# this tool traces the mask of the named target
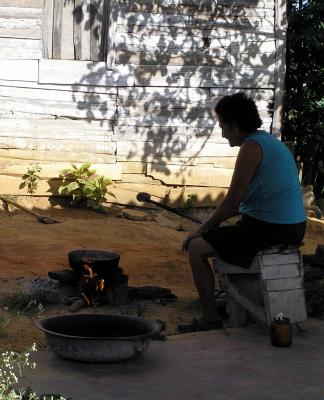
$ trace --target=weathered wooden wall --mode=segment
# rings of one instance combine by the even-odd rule
[[[175,203],[185,202],[189,193],[197,193],[199,205],[210,205],[223,196],[231,179],[237,148],[230,148],[222,138],[213,114],[213,106],[221,96],[244,89],[257,101],[266,130],[271,128],[272,116],[275,87],[280,78],[277,73],[282,66],[282,54],[277,47],[284,34],[284,22],[283,7],[275,3],[280,15],[274,13],[274,0],[132,0],[110,0],[109,8],[104,0],[0,0],[0,184],[2,193],[24,193],[19,188],[21,177],[29,164],[38,162],[42,167],[43,180],[38,194],[47,195],[56,194],[58,171],[72,162],[93,162],[98,171],[114,179],[119,189],[114,189],[118,202],[135,202],[136,191],[146,191]],[[107,61],[102,61],[102,54],[93,43],[93,24],[88,24],[86,11],[83,18],[73,22],[72,3],[86,10],[93,5],[106,12],[111,7],[110,20],[97,22],[103,30],[109,29],[106,46],[109,50]]]

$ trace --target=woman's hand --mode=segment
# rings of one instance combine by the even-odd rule
[[[196,231],[195,232],[189,233],[188,237],[185,239],[182,245],[182,249],[183,251],[187,251],[190,241],[197,237],[200,237],[202,234],[202,232]]]

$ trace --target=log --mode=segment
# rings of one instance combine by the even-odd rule
[[[106,70],[106,66],[105,62],[70,61],[68,60],[39,60],[39,83],[52,84],[64,84],[80,86],[81,85],[108,86],[134,86],[134,80],[133,67],[129,65],[116,66],[115,70]]]
[[[144,115],[124,117],[116,115],[115,121],[116,125],[123,126],[148,127],[172,127],[175,135],[179,126],[181,128],[189,126],[200,129],[207,129],[213,130],[216,123],[215,118],[193,117],[188,114],[177,116],[175,112],[170,111],[168,114],[168,112],[160,113],[163,115]],[[263,128],[267,129],[271,122],[270,116],[263,118],[263,125],[261,129]]]
[[[114,119],[116,106],[115,102],[95,103],[88,102],[87,96],[81,101],[74,102],[72,101],[68,102],[51,100],[37,99],[28,99],[13,97],[0,96],[0,110],[4,111],[8,111],[12,113],[21,112],[35,114],[43,114],[46,116],[51,115],[70,118],[104,120],[110,119]]]
[[[273,71],[269,67],[243,68],[235,68],[227,69],[204,67],[183,67],[169,66],[165,67],[155,66],[135,66],[135,85],[140,86],[173,86],[196,87],[234,86],[239,87],[262,88],[273,87],[274,79]]]
[[[176,300],[177,296],[174,295],[170,289],[161,287],[153,286],[144,286],[142,287],[129,287],[130,296],[134,299],[149,299],[153,300],[162,299]]]
[[[30,8],[42,8],[43,2],[42,0],[0,0],[0,6],[9,7]]]
[[[205,140],[208,138],[213,138],[217,137],[221,141],[223,140],[223,144],[228,142],[221,138],[221,132],[218,126],[208,127],[190,127],[186,126],[152,126],[148,127],[142,126],[116,126],[114,129],[114,136],[117,141],[154,141],[155,137],[159,141],[172,138],[181,139],[186,142],[189,138]]]
[[[25,81],[29,81],[38,82],[38,60],[0,60],[0,79],[5,80]]]
[[[39,92],[37,90],[40,89],[46,90],[50,97],[52,91],[60,92],[62,94],[59,96],[64,96],[64,92],[70,93],[70,96],[78,96],[77,92],[78,93],[85,93],[93,95],[101,94],[110,95],[117,94],[117,87],[101,86],[84,85],[62,84],[39,84],[38,82],[13,80],[8,81],[6,80],[0,80],[0,86],[8,87],[12,88],[9,90],[14,90],[17,88],[36,89],[35,93]]]
[[[170,165],[147,164],[147,174],[153,177],[168,185],[185,185],[206,186],[229,187],[233,173],[233,169],[213,168],[207,167],[193,166],[182,168],[178,166]]]
[[[24,138],[0,137],[0,149],[15,149],[28,150],[51,151],[57,152],[70,150],[76,152],[81,152],[110,154],[114,154],[116,150],[116,144],[113,142],[97,142],[89,144],[89,141],[80,142],[82,141],[77,142],[73,140],[54,140],[50,139],[45,142],[43,139],[39,139],[31,138],[33,139]]]
[[[1,3],[0,6],[0,16],[3,18],[8,18],[29,19],[36,19],[40,20],[42,17],[42,7],[37,8],[35,7],[27,7],[21,6],[23,7],[5,6],[3,7]]]
[[[167,87],[143,87],[125,88],[121,87],[118,91],[118,98],[117,96],[118,105],[125,106],[136,106],[139,104],[149,104],[154,101],[159,101],[161,105],[166,105],[171,103],[176,104],[180,104],[182,106],[187,106],[189,102],[192,104],[200,104],[204,105],[214,96],[222,97],[225,93],[225,89],[219,88],[216,95],[215,91],[211,96],[209,88],[189,88]]]
[[[10,159],[19,160],[27,160],[31,163],[46,161],[55,162],[68,162],[73,163],[78,162],[83,163],[87,162],[107,164],[116,163],[116,156],[108,154],[93,154],[86,151],[81,152],[73,151],[59,151],[59,152],[52,150],[47,151],[33,150],[11,149],[0,149],[0,156],[10,160]]]
[[[15,60],[19,60],[23,59],[28,60],[38,59],[42,57],[42,48],[40,40],[27,39],[13,38],[0,38],[0,59]]]
[[[28,119],[8,119],[2,118],[0,126],[0,135],[3,136],[23,137],[48,138],[72,139],[81,138],[85,139],[96,138],[99,140],[113,140],[112,124],[111,121],[93,121],[60,118],[54,119],[46,119],[46,118],[38,120]]]
[[[119,3],[121,10],[131,12],[143,12],[156,13],[179,14],[183,15],[204,14],[210,15],[218,11],[222,5],[222,9],[231,8],[228,6],[235,4],[235,13],[252,12],[249,8],[253,5],[255,9],[261,11],[266,9],[273,10],[273,0],[259,0],[255,1],[251,5],[251,0],[246,0],[226,1],[222,0],[217,2],[211,1],[185,0],[186,1],[172,0],[165,1],[159,0],[137,0],[130,2],[126,0],[120,0]]]
[[[28,167],[33,163],[29,160],[20,160],[12,161],[4,160],[0,158],[0,166],[2,175],[11,176],[22,176],[26,174]],[[71,162],[48,162],[38,161],[37,163],[41,169],[38,175],[39,175],[41,179],[46,179],[59,178],[59,174],[61,170],[71,168]],[[110,164],[104,164],[94,163],[91,165],[91,169],[94,169],[98,175],[102,175],[110,178],[114,180],[122,180],[122,165],[118,163]],[[79,162],[80,163],[74,163],[79,167],[83,164]]]
[[[120,50],[116,49],[116,63],[123,64],[148,65],[166,65],[175,66],[179,65],[188,66],[202,66],[204,65],[214,67],[218,66],[224,68],[231,65],[227,55],[222,52],[222,49],[217,49],[217,54],[215,55],[208,51],[202,50],[193,51],[191,50],[174,50],[176,49],[166,51],[158,49],[154,50],[130,50],[129,48],[125,50]]]
[[[35,30],[40,31],[41,24],[41,20],[39,19],[32,19],[12,18],[8,18],[0,17],[0,28],[4,29],[13,30],[19,30],[23,29],[28,30]],[[7,33],[6,37],[10,37],[9,33],[8,35]]]
[[[202,50],[204,45],[202,38],[202,34],[200,37],[195,35],[179,36],[153,35],[149,36],[131,33],[116,33],[116,37],[115,37],[117,49],[127,50],[125,49],[134,50],[150,50],[154,49],[164,51],[164,52],[175,49],[176,50]],[[211,48],[228,47],[231,43],[229,38],[224,37],[222,38],[216,38],[212,40]]]
[[[70,103],[76,105],[83,103],[89,103],[89,108],[93,106],[97,107],[100,106],[106,106],[115,107],[116,103],[116,94],[102,93],[84,92],[69,90],[55,90],[55,85],[50,91],[49,88],[43,88],[41,84],[31,88],[21,87],[15,87],[13,82],[11,86],[1,86],[0,82],[0,97],[12,98],[16,101],[23,101],[26,99],[33,101],[42,100],[46,105],[46,102],[55,102],[58,104]]]
[[[39,29],[20,29],[12,28],[1,28],[0,26],[0,37],[6,37],[22,39],[32,39],[34,40],[41,39],[41,30]]]
[[[77,283],[77,282],[80,277],[75,271],[71,270],[59,270],[57,271],[49,271],[48,274],[49,278],[56,280],[62,283],[63,284],[73,284]]]
[[[239,15],[234,15],[233,8],[229,7],[211,18],[210,14],[196,16],[176,14],[157,14],[141,12],[139,13],[125,12],[121,11],[118,16],[117,24],[130,26],[134,25],[141,26],[145,25],[164,26],[175,26],[191,28],[200,27],[208,27],[219,24],[223,26],[232,25],[240,25],[250,26],[271,25],[273,18],[273,10],[260,8],[259,13],[252,8],[248,8],[245,10],[252,10],[249,15],[244,15],[241,10]]]

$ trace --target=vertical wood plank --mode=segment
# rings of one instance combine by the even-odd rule
[[[103,61],[102,43],[104,40],[102,33],[103,21],[103,13],[104,5],[103,7],[104,0],[91,0],[90,11],[90,43],[91,61]]]
[[[75,0],[73,19],[73,34],[74,52],[74,56],[75,60],[82,60],[82,50],[81,46],[82,32],[82,22],[85,16],[84,15],[82,7],[83,3],[83,0]]]
[[[115,34],[116,30],[118,13],[118,9],[116,0],[110,0],[107,12],[108,13],[107,34],[107,48],[106,52],[107,56],[106,63],[106,68],[109,69],[113,69],[115,64]]]
[[[107,52],[107,45],[108,25],[108,21],[109,13],[108,15],[109,9],[109,1],[107,0],[103,0],[102,22],[101,44],[101,48],[102,56],[101,61],[105,61],[106,60]]]
[[[62,16],[63,4],[64,4],[62,0],[54,0],[54,8],[53,29],[53,58],[56,59],[60,59],[61,57],[61,44],[62,22]]]
[[[53,44],[52,40],[53,32],[53,20],[54,4],[54,0],[43,0],[43,4],[42,25],[42,54],[43,58],[52,58],[53,50]]]
[[[73,24],[74,4],[74,0],[73,0],[63,2],[61,28],[61,59],[74,59],[74,53],[73,32]]]
[[[91,0],[83,0],[82,3],[82,11],[81,32],[81,60],[85,60],[86,61],[91,60],[90,45],[90,23],[91,25],[90,16],[90,12]]]
[[[282,120],[283,112],[284,90],[284,85],[286,69],[286,40],[287,18],[287,9],[286,0],[275,0],[275,25],[274,23],[276,42],[275,67],[275,82],[274,105],[274,111],[271,132],[279,138],[281,135]]]

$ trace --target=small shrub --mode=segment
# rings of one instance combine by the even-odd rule
[[[197,198],[198,197],[196,193],[190,193],[187,195],[187,199],[185,203],[185,208],[189,208],[193,205],[192,204]]]
[[[7,351],[0,354],[0,400],[70,400],[58,394],[45,394],[38,396],[31,388],[23,389],[21,388],[17,389],[13,388],[18,386],[19,380],[23,375],[22,372],[27,367],[34,369],[36,368],[36,364],[29,361],[30,353],[37,351],[36,344],[32,344],[34,345],[28,350],[20,353],[12,351]]]
[[[42,302],[43,299],[39,296],[37,292],[30,293],[22,292],[18,292],[20,293],[9,294],[3,297],[2,304],[5,310],[11,313],[29,315],[33,314],[37,314],[38,316],[42,316],[44,309]]]
[[[111,179],[103,176],[98,176],[95,170],[90,169],[92,163],[85,163],[78,168],[76,165],[72,164],[72,168],[60,171],[60,177],[62,180],[62,184],[59,188],[59,194],[67,194],[72,196],[73,202],[76,205],[85,205],[90,208],[97,209],[101,208],[106,199],[106,194],[115,197],[115,195],[108,191],[108,186],[112,183]]]
[[[0,332],[1,334],[1,330],[6,327],[9,323],[10,322],[9,319],[5,318],[4,316],[0,315]]]
[[[42,168],[37,164],[34,164],[29,166],[26,173],[22,177],[22,182],[19,187],[21,189],[26,187],[27,185],[27,191],[30,195],[34,195],[36,192],[38,188],[40,177],[38,174],[41,172]]]
[[[14,390],[14,385],[17,385],[19,380],[17,375],[22,376],[22,371],[25,367],[29,367],[33,369],[37,366],[33,363],[29,362],[30,351],[36,351],[36,347],[34,343],[31,349],[23,352],[19,353],[12,351],[8,351],[1,353],[0,358],[0,400],[19,400],[23,399],[24,394],[22,390]],[[28,396],[27,400],[37,399],[34,394]],[[18,371],[18,374],[15,372]]]

